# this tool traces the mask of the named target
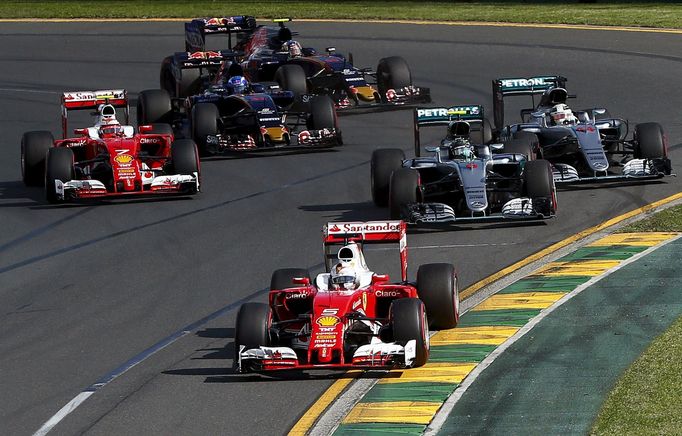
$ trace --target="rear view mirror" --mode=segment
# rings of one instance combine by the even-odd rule
[[[380,283],[384,283],[389,281],[389,275],[385,274],[374,274],[372,277],[372,282],[373,284]]]
[[[151,125],[140,125],[138,129],[140,134],[148,133],[152,131],[153,130],[153,126]]]
[[[74,134],[79,135],[87,135],[88,131],[88,129],[86,128],[76,128],[78,129],[74,129]]]
[[[307,277],[301,277],[299,278],[293,278],[292,280],[293,284],[303,285],[306,286],[310,285],[310,279]]]

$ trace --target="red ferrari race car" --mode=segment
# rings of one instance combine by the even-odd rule
[[[38,186],[44,184],[47,200],[53,203],[86,198],[143,195],[181,194],[185,195],[199,193],[200,172],[198,151],[194,142],[186,139],[175,140],[170,126],[163,124],[139,126],[138,131],[128,124],[129,112],[126,90],[102,90],[94,91],[64,92],[61,99],[63,139],[55,140],[50,131],[35,131],[23,133],[21,147],[22,178],[27,186]],[[92,127],[74,129],[75,137],[67,138],[69,110],[95,110],[96,122]],[[124,109],[125,125],[121,125],[116,118],[116,108]]]
[[[425,264],[419,268],[416,283],[407,282],[407,259],[406,224],[401,221],[327,223],[323,230],[326,271],[312,279],[306,269],[292,268],[276,270],[272,276],[268,304],[251,302],[241,306],[237,316],[235,342],[235,361],[238,372],[262,372],[284,370],[368,368],[383,369],[423,366],[429,357],[429,328],[446,329],[455,327],[459,319],[459,298],[454,265],[444,263]],[[401,282],[390,283],[388,275],[377,274],[367,267],[362,246],[376,243],[398,243],[401,263]]]

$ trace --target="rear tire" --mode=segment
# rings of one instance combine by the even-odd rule
[[[533,201],[533,205],[536,211],[546,216],[552,215],[556,213],[557,206],[555,184],[553,178],[551,164],[546,160],[536,160],[525,163],[524,172],[525,193]]]
[[[283,90],[287,90],[293,92],[295,97],[299,96],[307,93],[307,80],[306,75],[303,69],[300,65],[289,64],[280,66],[275,73],[274,79]]]
[[[172,120],[172,114],[171,101],[169,93],[162,89],[154,89],[141,91],[138,97],[137,106],[137,120],[138,126],[160,123],[170,123]]]
[[[404,150],[398,149],[375,149],[372,155],[371,162],[371,187],[373,200],[376,206],[380,207],[384,207],[388,206],[391,175],[395,170],[400,169],[405,158]]]
[[[487,118],[483,118],[481,125],[480,130],[476,131],[472,131],[470,134],[470,139],[471,143],[475,145],[482,144],[489,144],[493,138],[492,127],[490,122]]]
[[[48,150],[54,146],[54,139],[52,133],[48,131],[35,131],[23,133],[21,143],[21,161],[22,177],[23,181],[26,186],[42,186],[45,182],[46,157]]]
[[[310,104],[310,113],[307,124],[308,129],[314,130],[331,129],[336,129],[337,124],[336,111],[332,100],[329,96],[323,95],[325,96],[316,96],[311,99]]]
[[[167,91],[171,97],[182,98],[199,93],[201,84],[200,77],[200,71],[197,69],[184,69],[176,68],[180,75],[179,83],[173,75],[173,70],[174,56],[167,56],[162,62],[160,73],[160,88]]]
[[[532,138],[526,136],[518,138],[509,140],[504,143],[503,149],[503,153],[509,153],[520,154],[524,156],[527,161],[533,161],[535,158],[535,154],[533,142]]]
[[[534,133],[526,131],[518,131],[513,134],[512,139],[520,139],[528,141],[532,152],[531,156],[532,156],[531,160],[535,160],[537,158],[541,158],[541,154],[542,155],[538,136]]]
[[[380,60],[377,67],[377,87],[382,101],[386,102],[386,92],[390,89],[399,89],[412,85],[411,73],[407,63],[402,57],[392,56]]]
[[[269,329],[271,317],[271,311],[269,306],[263,303],[249,302],[242,305],[239,310],[236,321],[235,340],[235,363],[239,356],[240,346],[244,345],[246,349],[257,348],[261,346],[268,346],[270,341]]]
[[[175,174],[190,175],[196,172],[198,176],[200,172],[199,155],[197,147],[194,141],[189,139],[176,139],[171,146],[171,160]]]
[[[218,124],[219,112],[217,106],[212,103],[199,103],[194,105],[191,112],[191,131],[193,139],[199,147],[203,154],[210,154],[207,149],[206,144],[207,135],[217,135],[218,131]]]
[[[453,328],[459,323],[459,296],[457,279],[454,266],[447,263],[435,263],[433,264],[426,264],[419,267],[417,275],[417,288],[419,298],[424,302],[430,323],[430,327],[438,329],[448,329]]]
[[[156,123],[151,125],[153,129],[148,133],[150,134],[169,135],[174,135],[174,132],[170,124],[164,123]]]
[[[48,150],[46,159],[45,182],[45,190],[47,202],[56,203],[63,201],[58,197],[55,186],[55,180],[66,182],[74,179],[74,156],[73,152],[70,148],[54,147]]]
[[[390,320],[392,328],[394,341],[401,344],[405,344],[411,340],[416,340],[416,355],[413,364],[414,367],[423,366],[428,361],[429,353],[429,336],[427,316],[423,302],[417,298],[402,298],[392,301],[390,309]]]
[[[401,219],[401,210],[406,204],[417,203],[417,193],[419,181],[419,175],[417,171],[409,168],[399,168],[393,172],[390,178],[389,189],[389,210],[391,219]]]
[[[642,159],[648,159],[663,158],[667,155],[665,143],[665,138],[663,128],[659,123],[653,122],[643,123],[635,125],[634,136],[635,140],[634,157]]]
[[[292,280],[295,278],[301,278],[306,277],[310,279],[310,274],[307,269],[299,268],[283,268],[274,271],[271,278],[270,290],[280,290],[290,288],[301,287],[304,285],[294,284]]]

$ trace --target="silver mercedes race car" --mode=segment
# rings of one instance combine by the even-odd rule
[[[371,163],[371,178],[373,199],[376,205],[389,207],[391,218],[404,220],[412,224],[501,221],[510,220],[539,220],[554,217],[557,207],[556,193],[550,163],[545,160],[534,160],[535,152],[532,141],[528,138],[509,139],[503,143],[493,143],[490,123],[483,115],[483,106],[454,106],[439,108],[418,108],[414,110],[415,136],[414,141],[416,158],[406,159],[402,149],[378,149],[373,152]],[[447,126],[447,135],[438,145],[424,148],[432,155],[422,157],[420,132],[423,127]]]
[[[660,124],[653,122],[641,123],[634,126],[632,137],[628,138],[629,124],[627,120],[612,117],[606,108],[591,108],[573,111],[566,103],[568,98],[574,98],[565,89],[566,78],[561,76],[540,76],[528,78],[506,78],[493,80],[494,121],[501,140],[524,137],[535,141],[536,155],[551,162],[555,182],[567,184],[656,179],[671,174],[671,163],[667,156],[667,138]],[[522,109],[520,113],[523,122],[504,126],[504,99],[511,96],[530,96],[533,104],[531,109]],[[535,102],[535,95],[540,95],[539,102]]]

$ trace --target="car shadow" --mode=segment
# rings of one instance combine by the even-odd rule
[[[570,184],[565,184],[557,185],[557,190],[561,192],[568,191],[572,191],[595,190],[613,188],[633,186],[655,185],[667,183],[664,179],[654,179],[652,180],[645,180],[637,181],[629,180],[597,183],[579,184],[572,185]]]
[[[227,154],[210,156],[201,156],[201,162],[207,162],[229,160],[236,160],[282,156],[287,156],[303,154],[334,153],[339,152],[338,148],[301,149],[301,148],[292,149],[288,150],[284,148],[280,149],[253,151],[255,152],[244,151],[240,152],[235,152]]]
[[[70,202],[54,204],[46,203],[29,207],[31,210],[56,209],[64,209],[88,207],[96,206],[100,207],[111,206],[115,206],[125,204],[152,203],[158,202],[181,201],[192,200],[192,195],[170,195],[168,196],[143,196],[132,198],[133,197],[126,198],[122,197],[105,199],[101,198],[81,199],[76,202]]]
[[[325,218],[331,221],[359,221],[388,220],[388,210],[376,207],[371,201],[358,203],[338,203],[330,204],[300,205],[299,209],[306,212],[323,212]]]
[[[30,207],[45,201],[45,196],[44,189],[40,187],[26,187],[22,181],[4,181],[0,183],[0,208],[11,207]]]

